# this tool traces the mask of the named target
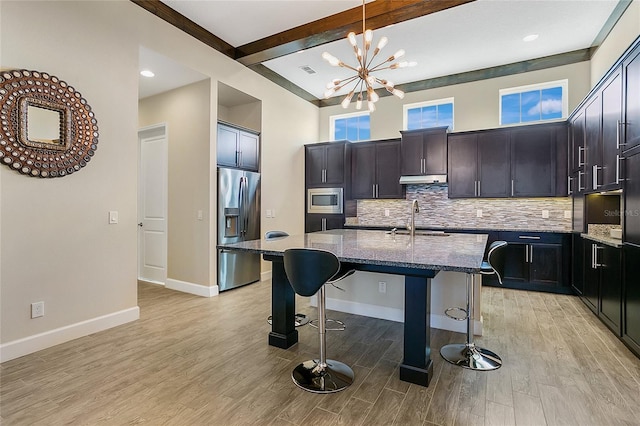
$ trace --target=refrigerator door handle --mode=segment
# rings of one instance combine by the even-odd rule
[[[245,192],[244,190],[245,198],[244,204],[245,208],[245,224],[244,228],[245,236],[245,238],[248,232],[249,226],[250,215],[248,207],[250,203],[249,202],[249,189],[248,191],[249,185],[248,179],[249,178],[245,177]]]
[[[240,227],[239,232],[242,237],[245,232],[245,222],[244,218],[245,214],[244,193],[245,193],[244,181],[244,177],[241,176],[239,184],[238,203],[239,211],[239,221]]]

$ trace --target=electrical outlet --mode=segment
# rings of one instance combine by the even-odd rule
[[[384,211],[384,215],[385,217],[389,217],[390,215],[390,211],[389,209],[385,209]]]
[[[381,281],[377,284],[379,284],[379,292],[382,293],[386,293],[386,282]]]
[[[542,210],[542,218],[549,218],[549,210]]]
[[[571,219],[572,215],[572,212],[569,210],[565,210],[564,213],[564,218],[567,219]]]
[[[44,302],[40,301],[42,302],[35,302],[31,304],[31,318],[43,317],[44,315]]]
[[[266,216],[267,218],[271,218],[272,216],[272,210],[268,209],[266,211]]]
[[[272,214],[271,217],[274,218],[276,217],[276,210],[274,209],[272,209],[271,214]]]
[[[480,209],[479,208],[476,212],[476,214],[478,218],[483,217],[483,211]]]

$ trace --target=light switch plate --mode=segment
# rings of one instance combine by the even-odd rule
[[[542,218],[549,218],[549,210],[542,210]]]
[[[118,212],[119,211],[109,211],[109,224],[118,224],[119,217]]]
[[[571,211],[569,210],[565,210],[564,213],[564,218],[567,219],[571,219],[572,215],[571,216]]]
[[[267,218],[271,218],[272,216],[272,210],[268,209],[266,211],[266,216]]]
[[[480,209],[479,208],[476,212],[476,214],[478,218],[483,217],[483,211]]]
[[[389,209],[385,209],[384,211],[384,215],[385,217],[389,217],[390,215],[390,211]]]

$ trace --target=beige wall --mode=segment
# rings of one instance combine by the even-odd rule
[[[598,82],[631,44],[640,34],[640,0],[633,0],[608,36],[594,54],[591,60],[591,87],[595,86]]]
[[[213,257],[209,251],[211,245],[209,232],[210,202],[209,162],[211,138],[210,125],[211,85],[209,79],[144,99],[139,104],[139,128],[161,123],[167,123],[169,161],[168,174],[168,260],[167,278],[207,286],[216,284],[209,282],[209,264]],[[203,220],[196,219],[198,210],[203,211]]]
[[[67,81],[83,94],[95,111],[100,129],[100,142],[96,155],[86,168],[65,178],[44,180],[25,177],[5,167],[0,167],[1,243],[0,339],[2,360],[137,318],[137,201],[138,51],[141,44],[211,78],[210,123],[217,120],[217,82],[221,81],[262,101],[262,185],[263,207],[277,210],[277,218],[263,219],[262,228],[282,228],[292,233],[304,230],[304,184],[302,144],[318,141],[318,109],[161,20],[129,1],[28,2],[2,0],[0,4],[0,67],[32,69],[46,71]],[[209,134],[208,174],[197,173],[205,180],[195,191],[215,187],[215,135]],[[209,205],[201,207],[209,212],[209,253],[214,253],[215,246],[215,197],[209,197]],[[45,318],[29,319],[29,304],[38,301],[45,301]],[[121,223],[109,226],[107,219],[108,210],[119,210]],[[215,261],[209,261],[208,282],[215,282],[216,270]],[[202,203],[199,199],[187,207],[193,210]]]
[[[227,107],[219,106],[218,118],[229,123],[259,132],[261,131],[262,123],[261,112],[262,114],[261,101]]]

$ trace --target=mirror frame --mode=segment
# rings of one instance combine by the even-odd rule
[[[24,70],[0,71],[0,163],[29,176],[45,178],[66,176],[80,170],[91,160],[97,148],[99,134],[97,120],[86,100],[73,87],[56,77],[44,72]],[[34,106],[51,110],[60,113],[60,129],[61,143],[57,144],[28,139],[28,106]]]

